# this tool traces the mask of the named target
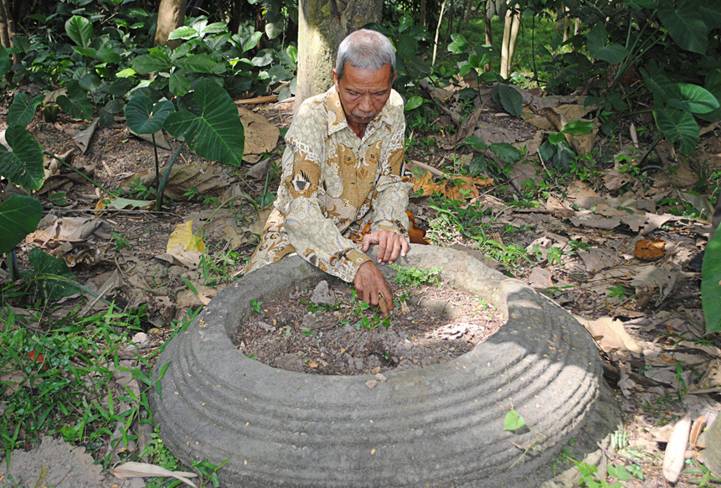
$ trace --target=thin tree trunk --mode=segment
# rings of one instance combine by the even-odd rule
[[[157,26],[154,40],[156,45],[163,44],[173,44],[168,42],[168,38],[169,34],[183,23],[185,10],[185,0],[161,0],[158,11]]]
[[[434,66],[436,60],[438,43],[440,30],[447,2],[447,0],[443,0],[441,7],[437,26],[436,27],[432,57],[432,61],[431,66]]]
[[[490,16],[486,12],[484,19],[484,41],[486,45],[491,46],[493,45],[492,20]],[[484,67],[484,71],[489,72],[491,71],[491,64],[489,61]]]
[[[11,15],[11,11],[9,3],[9,0],[0,0],[0,45],[8,49],[12,47],[12,41],[14,33],[14,23]]]
[[[382,5],[383,0],[299,0],[298,47],[298,69],[295,108],[297,109],[305,98],[321,93],[332,85],[332,76],[338,45],[349,33],[360,28],[369,23],[381,21]]]
[[[509,8],[506,12],[504,20],[504,28],[503,39],[501,49],[501,63],[499,75],[506,80],[510,75],[512,63],[512,59],[514,52],[518,33],[520,26],[520,12],[517,5],[512,8]]]
[[[421,24],[425,29],[428,25],[428,0],[421,0],[420,3],[420,22]]]
[[[521,20],[521,12],[517,5],[513,10],[512,24],[511,28],[511,32],[509,42],[508,66],[509,74],[511,73],[512,62],[515,51]]]

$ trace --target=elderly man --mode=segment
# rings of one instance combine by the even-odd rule
[[[382,34],[369,30],[360,30],[352,33],[341,42],[333,75],[334,85],[325,93],[305,100],[299,108],[285,137],[286,147],[282,161],[283,172],[274,208],[266,223],[261,241],[245,270],[251,271],[279,260],[292,253],[297,253],[319,269],[354,285],[362,299],[387,314],[393,306],[391,292],[381,272],[365,253],[371,245],[378,245],[378,262],[391,263],[408,252],[408,219],[405,213],[410,186],[402,177],[405,124],[402,99],[392,87],[395,76],[395,52],[389,40]]]

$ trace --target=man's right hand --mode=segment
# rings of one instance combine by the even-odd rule
[[[393,307],[392,293],[383,275],[373,262],[367,261],[360,266],[357,271],[354,280],[354,285],[358,293],[362,300],[372,305],[378,306],[385,317]]]

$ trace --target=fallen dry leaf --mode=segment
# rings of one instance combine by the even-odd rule
[[[89,146],[92,138],[98,126],[99,119],[100,118],[96,117],[87,128],[79,131],[73,136],[73,139],[80,149],[82,154],[86,153]]]
[[[73,243],[79,243],[87,241],[90,237],[94,235],[100,238],[105,239],[110,237],[110,226],[104,220],[87,217],[68,217],[58,218],[54,216],[48,216],[40,222],[40,228],[26,237],[26,242],[36,242],[44,245],[51,241],[61,241]]]
[[[472,198],[476,198],[480,195],[479,188],[487,187],[493,185],[493,179],[458,175],[449,177],[447,181],[437,182],[433,181],[433,176],[430,172],[426,172],[419,178],[414,179],[413,191],[423,196],[429,196],[435,193],[440,193],[449,198],[460,201],[464,201]]]
[[[692,425],[689,438],[689,444],[692,449],[696,449],[697,445],[698,438],[703,430],[706,424],[706,415],[701,415],[695,419]]]
[[[115,467],[112,471],[113,475],[118,478],[123,479],[138,477],[171,477],[176,479],[191,487],[196,488],[196,485],[187,478],[191,478],[198,477],[194,472],[171,471],[163,467],[146,463],[132,462],[128,462]]]
[[[248,162],[254,163],[259,160],[261,154],[270,152],[276,147],[279,136],[279,128],[272,124],[263,116],[259,114],[238,106],[239,115],[244,128],[244,150],[243,159]]]
[[[658,306],[671,294],[681,274],[680,268],[672,263],[665,263],[661,266],[655,265],[648,265],[637,268],[637,273],[630,283],[635,289],[635,295],[638,304],[642,307],[652,301]]]
[[[687,416],[677,422],[674,427],[668,442],[665,452],[663,464],[663,475],[670,483],[676,483],[684,466],[686,448],[688,441],[691,425],[691,419]]]
[[[620,320],[615,320],[608,316],[604,316],[594,320],[587,319],[576,316],[597,342],[603,351],[608,353],[615,350],[630,351],[639,354],[642,350],[641,346],[628,334]]]
[[[188,221],[178,224],[170,235],[166,247],[166,252],[175,258],[182,264],[189,267],[196,267],[199,263],[200,257],[205,250],[205,244],[201,236],[195,235],[192,230],[193,223],[192,219]]]
[[[634,248],[634,256],[639,259],[645,261],[653,261],[659,259],[665,255],[665,249],[666,243],[662,240],[652,240],[642,239],[637,241]]]

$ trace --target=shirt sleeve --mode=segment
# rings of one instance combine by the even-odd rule
[[[382,166],[381,173],[376,185],[377,196],[374,198],[371,231],[382,230],[388,230],[400,233],[407,237],[409,222],[406,212],[409,200],[409,193],[412,186],[407,179],[402,176],[404,163],[404,139],[405,123],[402,113],[393,127],[389,142],[381,162]]]
[[[285,215],[285,229],[290,243],[301,257],[321,270],[348,282],[352,282],[360,265],[371,259],[359,250],[354,242],[342,236],[334,222],[323,214],[317,197],[325,156],[323,120],[302,107],[294,118],[298,123],[293,123],[286,136],[286,148],[283,158],[283,172],[277,201],[284,202],[276,207]]]

